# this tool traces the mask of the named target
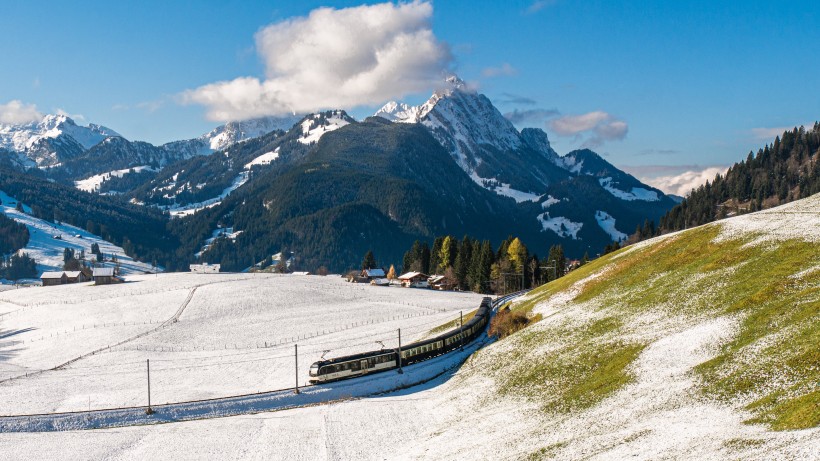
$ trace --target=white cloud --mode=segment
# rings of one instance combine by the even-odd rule
[[[628,124],[624,121],[617,118],[603,111],[595,111],[584,114],[563,116],[549,121],[546,125],[559,136],[574,136],[578,139],[585,139],[584,147],[597,147],[607,141],[624,139],[628,131]]]
[[[35,104],[25,104],[18,100],[12,100],[5,104],[0,104],[0,123],[9,124],[23,124],[40,120],[43,116],[37,109]]]
[[[625,171],[633,175],[642,182],[664,191],[665,193],[685,196],[692,190],[704,184],[708,181],[713,181],[717,174],[724,175],[729,167],[720,165],[714,166],[686,165],[672,166],[645,165],[636,167],[624,166],[620,167]]]
[[[315,9],[306,17],[298,17],[270,25],[260,30],[255,37],[257,50],[265,65],[266,75],[264,79],[249,76],[209,84],[184,92],[180,97],[182,103],[204,105],[209,119],[222,121],[297,112],[308,112],[331,108],[349,108],[364,105],[374,105],[411,94],[428,91],[438,86],[452,62],[452,56],[447,45],[434,36],[430,24],[433,8],[431,2],[418,1],[396,4],[389,3],[340,9],[328,8]]]
[[[508,63],[504,63],[500,66],[496,67],[488,67],[482,70],[482,75],[485,77],[510,76],[517,74],[517,69],[516,69]]]

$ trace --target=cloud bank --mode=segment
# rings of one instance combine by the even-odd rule
[[[628,131],[628,124],[624,121],[617,118],[603,111],[595,111],[584,114],[576,115],[567,115],[548,121],[547,126],[559,136],[570,136],[585,140],[582,147],[597,147],[607,141],[624,139]]]
[[[24,124],[40,120],[43,116],[37,109],[35,104],[25,104],[18,100],[12,100],[5,104],[0,104],[0,123],[7,124]]]
[[[624,166],[620,168],[633,175],[642,182],[657,188],[669,194],[685,196],[692,190],[704,184],[708,181],[713,181],[717,174],[725,174],[728,168],[727,166],[711,166],[689,165],[671,166],[649,165],[641,166]]]
[[[434,36],[430,22],[433,10],[432,3],[417,0],[411,3],[388,3],[340,9],[322,8],[314,10],[306,17],[297,17],[265,27],[255,34],[256,48],[266,68],[264,79],[249,76],[208,84],[181,94],[181,103],[204,105],[207,109],[207,118],[217,121],[238,120],[260,116],[314,111],[331,108],[345,108],[377,104],[435,88],[447,72],[453,60],[449,47]]]

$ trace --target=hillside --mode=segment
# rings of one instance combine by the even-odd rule
[[[741,458],[801,458],[797,453],[816,453],[820,421],[820,354],[820,233],[820,194],[791,204],[650,240],[599,259],[538,290],[513,307],[543,318],[540,322],[480,353],[466,379],[487,382],[499,399],[526,402],[540,421],[524,439],[533,458],[576,458],[589,453],[618,458],[635,455],[641,458],[712,458],[723,454]]]

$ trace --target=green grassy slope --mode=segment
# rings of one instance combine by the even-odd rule
[[[632,366],[643,350],[654,341],[711,319],[730,318],[737,326],[710,359],[697,365],[693,371],[701,398],[743,408],[754,416],[747,422],[764,422],[777,431],[820,426],[820,247],[816,235],[820,229],[804,229],[805,238],[769,238],[756,232],[737,237],[722,235],[723,224],[717,223],[654,240],[605,256],[536,291],[514,307],[543,314],[545,320],[504,340],[511,344],[487,352],[500,394],[535,398],[545,412],[561,414],[592,407],[633,380]],[[777,218],[789,227],[788,214]]]

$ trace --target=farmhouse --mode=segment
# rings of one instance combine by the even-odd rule
[[[84,271],[68,271],[64,272],[67,278],[67,283],[79,283],[91,281],[91,277]]]
[[[58,285],[65,284],[69,283],[68,278],[64,272],[60,271],[47,271],[42,274],[40,278],[41,278],[43,286],[53,286]]]
[[[375,269],[364,269],[359,276],[369,282],[375,279],[385,278],[386,276],[385,271],[380,268]]]
[[[431,288],[438,290],[453,290],[456,285],[452,280],[448,278],[444,275],[435,275],[428,278],[428,283]]]
[[[123,281],[121,278],[114,275],[114,268],[94,268],[93,273],[93,277],[95,285],[102,285],[120,283]]]
[[[418,272],[408,272],[398,277],[400,282],[403,287],[411,287],[424,288],[428,287],[428,275]]]

